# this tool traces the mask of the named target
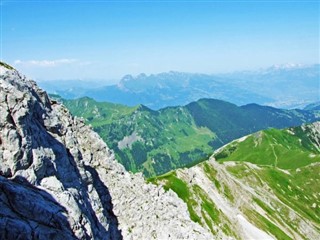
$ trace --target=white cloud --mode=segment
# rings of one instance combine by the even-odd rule
[[[53,67],[71,64],[76,63],[79,61],[76,59],[58,59],[54,60],[28,60],[24,61],[20,60],[15,60],[14,63],[16,65],[32,66],[41,67]]]

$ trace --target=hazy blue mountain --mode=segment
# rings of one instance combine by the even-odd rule
[[[305,110],[315,110],[320,111],[320,101],[314,103],[312,103],[308,105],[303,109]]]
[[[133,106],[141,104],[155,110],[169,106],[185,105],[193,101],[196,101],[202,98],[211,98],[218,99],[234,103],[238,105],[242,105],[253,103],[281,108],[302,108],[311,103],[319,101],[319,65],[302,66],[298,65],[285,65],[283,66],[274,66],[270,68],[257,71],[247,71],[216,75],[184,73],[180,72],[170,72],[150,75],[142,74],[135,77],[127,75],[120,80],[118,84],[107,86],[102,86],[101,82],[96,82],[74,81],[68,83],[64,82],[40,83],[39,85],[50,93],[54,93],[68,99],[87,96],[99,101],[104,101],[123,104],[129,106]]]
[[[88,80],[70,79],[68,80],[58,80],[42,81],[38,81],[37,84],[46,91],[51,94],[56,94],[66,99],[73,99],[82,97],[86,96],[87,91],[105,86],[105,82],[101,80]]]
[[[257,71],[237,72],[234,73],[221,75],[222,78],[226,78],[234,84],[247,90],[263,96],[268,96],[274,100],[265,104],[267,105],[284,108],[302,108],[311,103],[319,101],[320,95],[320,64],[308,65],[300,65],[288,64],[286,65],[276,65],[269,68]]]
[[[153,74],[149,75],[141,74],[136,77],[129,75],[125,76],[119,83],[120,84],[97,89],[89,90],[86,95],[100,101],[105,101],[123,104],[130,106],[141,104],[153,109],[158,109],[170,106],[184,105],[190,102],[203,98],[213,98],[233,102],[240,105],[252,102],[263,103],[272,101],[272,99],[266,96],[262,96],[239,86],[235,86],[223,78],[211,75],[174,72],[169,72],[167,73]]]

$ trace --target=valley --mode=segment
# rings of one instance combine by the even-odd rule
[[[262,129],[273,128],[281,128],[300,125],[304,123],[313,122],[319,119],[319,114],[312,110],[285,110],[253,104],[245,105],[240,107],[224,101],[212,99],[203,99],[181,107],[170,107],[154,111],[142,105],[132,107],[116,104],[96,101],[90,98],[83,98],[72,100],[63,99],[57,96],[52,96],[67,107],[73,115],[84,118],[115,152],[119,162],[123,164],[127,170],[134,172],[142,172],[147,178],[164,173],[177,168],[191,166],[208,158],[216,149],[233,140]]]

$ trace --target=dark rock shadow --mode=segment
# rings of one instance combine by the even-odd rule
[[[113,207],[112,200],[110,193],[108,189],[101,180],[96,170],[93,168],[89,166],[85,166],[85,170],[89,172],[91,175],[93,179],[93,185],[98,194],[103,207],[103,213],[105,216],[109,216],[110,222],[109,220],[111,235],[111,239],[115,239],[115,240],[119,239],[123,239],[122,234],[120,229],[119,231],[119,225],[118,220],[113,211]]]
[[[76,197],[77,204],[81,211],[88,221],[92,230],[92,236],[88,235],[83,225],[81,225],[86,239],[123,239],[117,218],[113,212],[110,192],[101,180],[95,169],[89,166],[84,166],[80,161],[84,158],[79,150],[73,151],[73,155],[64,145],[51,135],[45,131],[45,137],[42,137],[42,141],[37,140],[37,147],[50,148],[53,150],[56,159],[55,162],[55,167],[50,159],[44,159],[45,165],[43,170],[38,171],[42,173],[38,180],[40,182],[42,178],[50,176],[56,176],[66,190],[70,189],[77,189],[78,193],[78,197]],[[87,171],[92,175],[93,182],[93,186],[98,193],[99,199],[103,206],[103,213],[109,226],[108,229],[99,221],[91,203],[88,191],[88,183],[84,172]]]
[[[62,206],[47,192],[32,185],[24,178],[20,176],[10,180],[0,176],[0,239],[14,240],[19,239],[77,239],[72,231],[67,218],[67,210]]]
[[[65,128],[58,122],[50,122],[48,127],[44,121],[44,117],[50,117],[44,107],[51,108],[46,102],[42,102],[40,98],[33,89],[30,93],[38,100],[30,102],[27,114],[18,119],[20,131],[22,130],[24,134],[19,134],[19,138],[26,138],[27,145],[21,150],[17,162],[24,156],[28,159],[28,163],[22,166],[18,166],[16,170],[22,170],[30,168],[33,163],[34,155],[33,150],[40,149],[51,149],[54,155],[54,159],[49,155],[40,156],[42,164],[38,169],[34,169],[37,178],[36,182],[31,184],[21,177],[16,179],[16,183],[10,180],[12,183],[17,184],[22,188],[33,189],[32,193],[33,205],[25,205],[29,199],[27,195],[17,195],[12,189],[11,194],[18,199],[11,198],[12,201],[7,200],[2,202],[10,205],[3,205],[4,209],[7,208],[11,209],[10,204],[15,200],[15,214],[10,217],[5,215],[0,215],[0,233],[4,235],[0,239],[8,239],[7,231],[22,228],[15,233],[26,232],[31,227],[27,223],[30,216],[39,216],[34,220],[41,221],[50,229],[61,228],[65,225],[70,233],[70,236],[61,239],[71,239],[74,237],[67,219],[62,213],[70,214],[56,202],[50,194],[33,186],[39,184],[43,178],[54,176],[60,181],[66,191],[71,190],[69,193],[75,200],[81,212],[79,223],[76,227],[81,229],[84,234],[83,238],[88,239],[123,239],[119,226],[117,218],[113,212],[110,193],[107,187],[103,183],[94,169],[88,166],[84,167],[82,163],[83,157],[75,144],[75,149],[69,149],[54,136],[61,136],[65,134]],[[88,183],[85,171],[86,170],[91,174],[94,182],[93,186],[96,190],[103,205],[103,211],[108,227],[105,227],[98,219],[90,199],[88,191]],[[51,205],[60,206],[59,211],[47,218],[41,219],[47,214],[46,205],[49,201]],[[12,232],[12,239],[60,239],[59,236],[51,235],[46,238],[40,236],[23,237],[16,235]],[[42,202],[43,206],[39,209],[39,213],[35,214],[35,207],[38,200],[36,196],[48,200]],[[12,188],[1,187],[1,196]],[[89,224],[92,230],[91,234],[87,232],[85,224]],[[24,220],[21,224],[16,221],[21,218],[16,217],[21,215]],[[12,127],[19,128],[16,124]]]
[[[82,213],[88,220],[92,230],[92,236],[87,235],[86,238],[89,239],[93,238],[96,239],[123,239],[117,218],[113,212],[113,210],[110,193],[108,189],[101,180],[95,169],[89,166],[85,166],[76,162],[75,157],[76,157],[79,161],[83,158],[80,151],[77,151],[74,157],[66,147],[61,143],[50,135],[46,136],[50,139],[50,144],[56,156],[56,172],[49,171],[48,173],[54,174],[62,184],[66,191],[68,188],[77,189],[81,201],[77,201],[79,207]],[[93,186],[97,192],[103,207],[103,214],[106,218],[109,226],[107,230],[98,219],[91,203],[88,191],[88,184],[83,174],[86,169],[92,176],[93,182]],[[80,167],[83,167],[83,172],[80,173]],[[48,147],[47,145],[42,147]],[[82,229],[86,232],[84,228]]]

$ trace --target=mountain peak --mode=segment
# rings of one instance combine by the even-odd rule
[[[142,104],[140,104],[137,106],[137,110],[142,111],[153,111],[151,109]]]
[[[46,93],[33,82],[23,77],[16,71],[12,72],[7,71],[0,75],[0,84],[1,96],[0,107],[1,111],[0,122],[0,186],[1,190],[0,207],[1,220],[0,225],[0,238],[5,238],[3,234],[14,239],[18,238],[31,239],[35,236],[41,236],[40,240],[52,238],[63,239],[150,239],[154,237],[161,239],[174,238],[209,239],[210,235],[207,230],[191,220],[185,203],[172,191],[165,192],[163,188],[152,184],[147,184],[141,175],[133,175],[126,171],[123,166],[116,162],[114,154],[97,134],[79,118],[73,118],[65,107],[55,101],[50,101]],[[4,69],[11,69],[0,64]]]
[[[284,64],[277,64],[273,65],[268,69],[273,70],[286,70],[291,69],[302,68],[306,66],[306,65],[298,63],[286,63]]]

